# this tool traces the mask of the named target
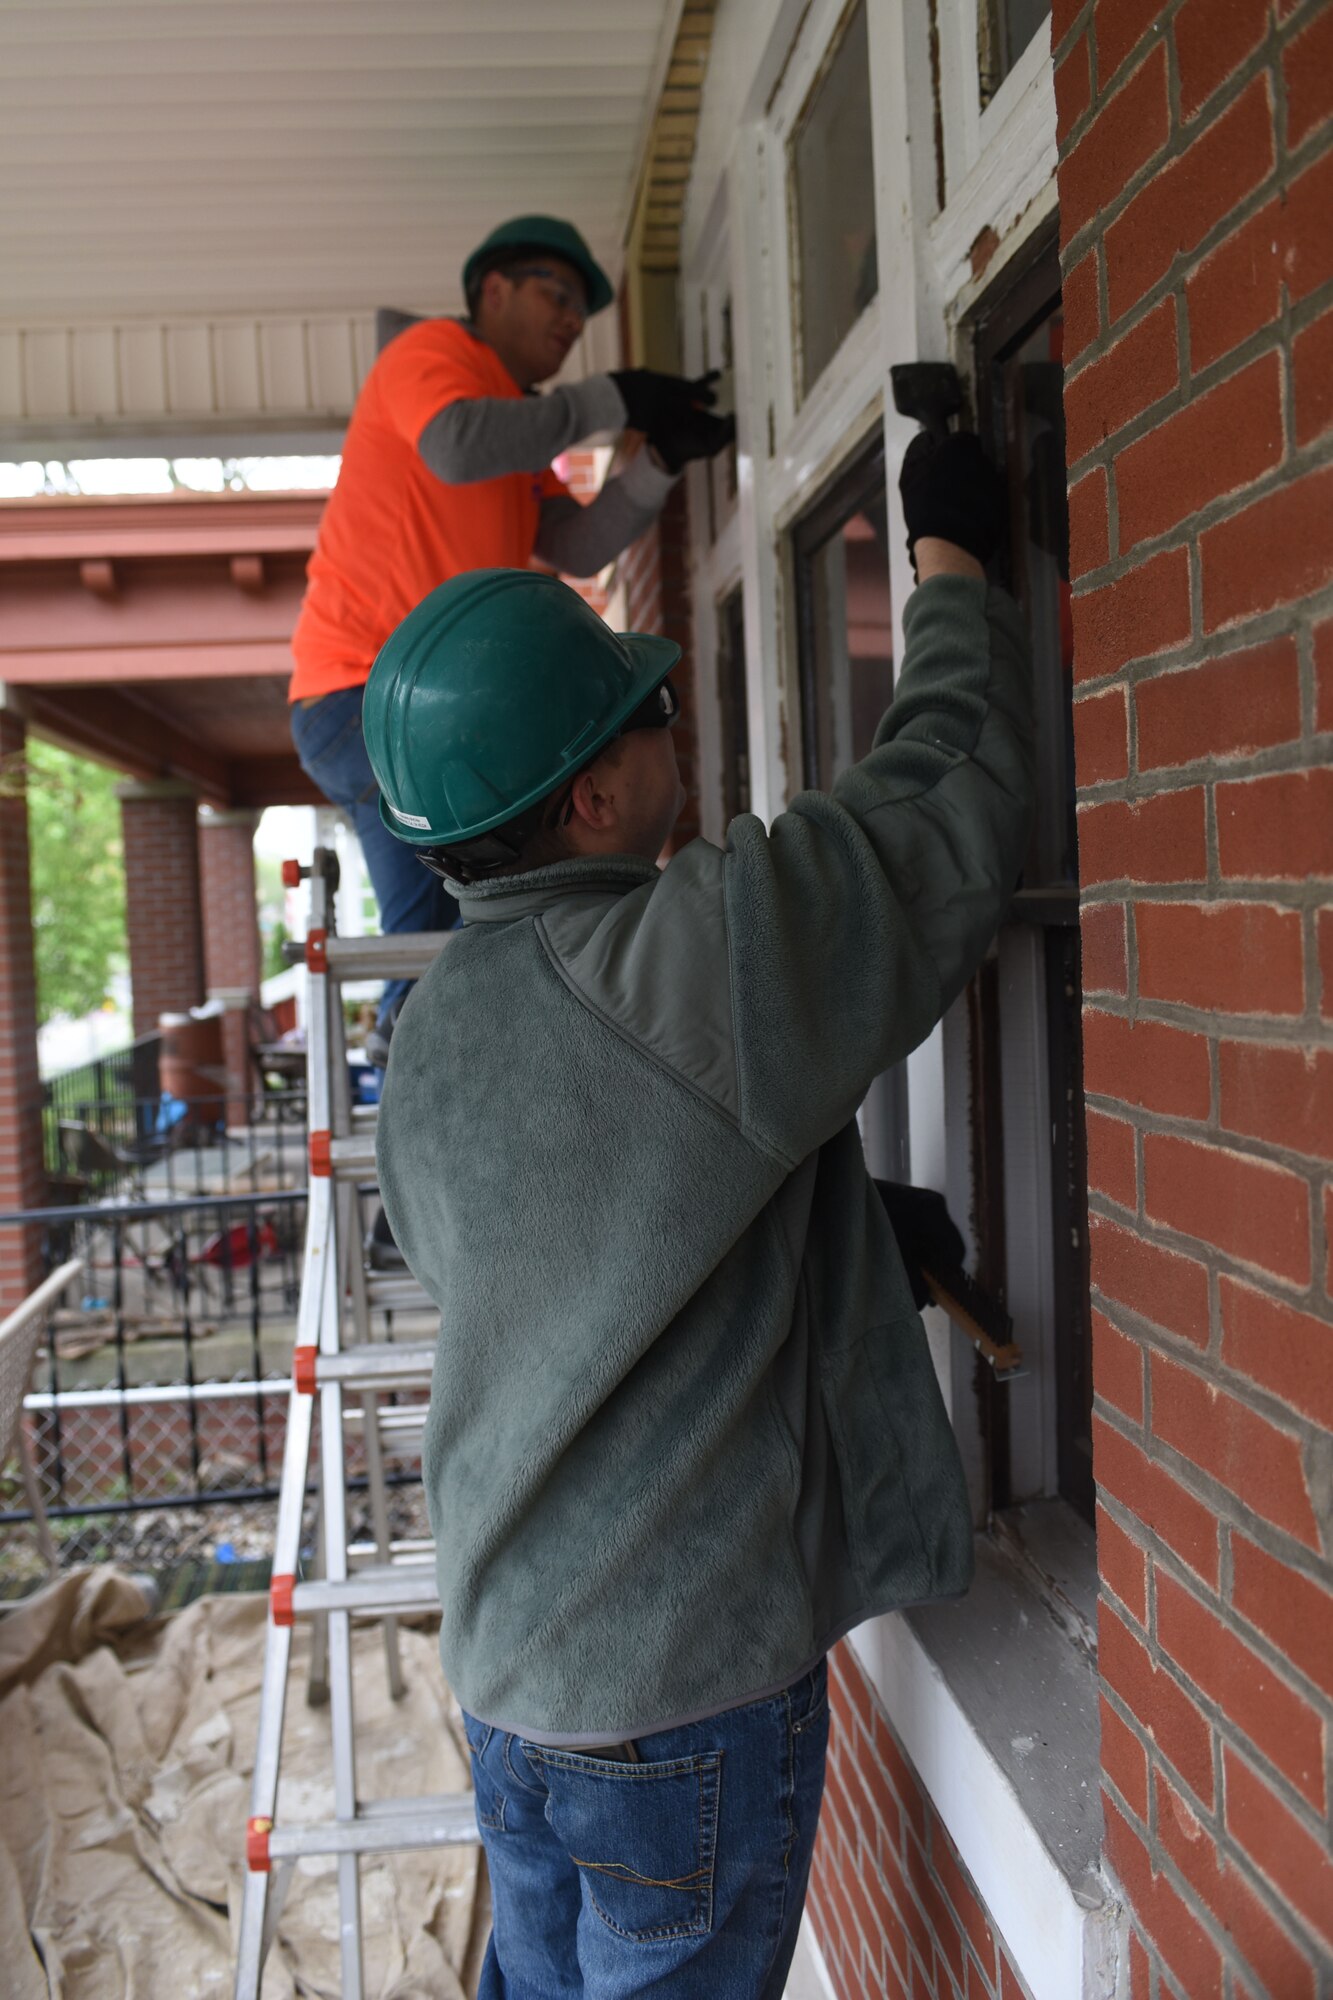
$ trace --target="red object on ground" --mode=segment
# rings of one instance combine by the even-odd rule
[[[280,1246],[275,1230],[269,1221],[261,1219],[255,1231],[255,1240],[252,1246],[249,1224],[239,1223],[211,1238],[191,1261],[197,1265],[238,1269],[247,1268],[254,1259],[256,1249],[259,1260],[280,1255]]]

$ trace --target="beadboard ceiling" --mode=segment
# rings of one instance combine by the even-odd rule
[[[681,12],[681,0],[0,0],[0,447],[131,448],[136,431],[180,447],[227,430],[297,436],[336,425],[367,362],[371,315],[383,303],[423,311],[456,310],[462,258],[498,219],[533,207],[574,218],[615,275]],[[606,315],[590,329],[593,347],[607,342]]]

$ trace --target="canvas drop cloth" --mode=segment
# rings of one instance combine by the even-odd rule
[[[230,2000],[265,1628],[266,1600],[244,1595],[208,1597],[168,1619],[147,1620],[139,1587],[121,1572],[74,1571],[0,1620],[0,1991],[18,2000]],[[379,2000],[465,2000],[489,1923],[480,1850],[470,1847],[369,1859],[361,1867],[367,1994]],[[445,1687],[432,1635],[400,1627],[407,1692],[398,1704],[389,1699],[379,1631],[354,1631],[359,1792],[366,1799],[469,1789],[470,1775],[457,1707]],[[264,1981],[265,2000],[339,1993],[335,1863],[312,1858],[297,1865]],[[304,1821],[332,1816],[328,1711],[304,1703],[307,1635],[298,1632],[293,1650],[279,1814]]]

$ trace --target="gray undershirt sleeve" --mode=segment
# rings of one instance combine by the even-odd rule
[[[595,499],[585,506],[570,496],[555,496],[542,502],[534,553],[565,575],[591,576],[602,568],[649,527],[661,509],[675,478],[654,464],[645,445],[630,462],[623,473],[605,484]]]
[[[518,472],[540,472],[570,446],[596,432],[623,429],[626,409],[617,387],[608,375],[596,375],[541,395],[519,399],[471,398],[450,403],[426,424],[418,440],[418,452],[430,471],[447,484],[464,484]]]

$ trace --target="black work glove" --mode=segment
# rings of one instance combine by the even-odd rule
[[[626,427],[645,433],[656,442],[657,434],[685,421],[697,411],[709,409],[716,401],[717,370],[693,379],[646,369],[611,371],[610,378],[616,386],[626,408]]]
[[[699,410],[688,413],[664,430],[649,433],[649,440],[668,472],[677,474],[686,462],[703,458],[710,458],[734,442],[736,431],[734,415],[719,416],[708,410]]]
[[[965,1252],[964,1242],[948,1211],[944,1197],[936,1191],[878,1179],[875,1183],[895,1234],[918,1312],[929,1302],[931,1295],[923,1274],[927,1268],[939,1275],[961,1268]]]
[[[922,537],[938,537],[959,546],[985,566],[998,547],[1006,522],[1006,493],[1002,482],[974,433],[959,431],[937,441],[923,431],[915,437],[905,453],[899,481],[908,533],[907,546],[915,567],[915,543]]]

